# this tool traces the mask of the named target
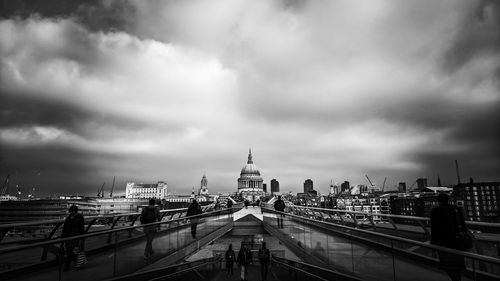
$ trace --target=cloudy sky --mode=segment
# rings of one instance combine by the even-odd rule
[[[300,191],[305,179],[311,178],[317,190],[326,194],[331,180],[337,183],[348,180],[353,184],[366,184],[365,173],[379,186],[387,176],[386,188],[391,189],[401,180],[410,185],[419,177],[426,176],[434,186],[439,175],[444,185],[456,184],[455,159],[459,161],[462,180],[500,181],[500,1],[442,0],[301,1],[237,0],[130,1],[2,1],[0,5],[0,80],[0,176],[13,175],[9,191],[13,193],[16,181],[25,189],[35,188],[39,195],[68,193],[94,195],[104,181],[107,191],[116,175],[115,193],[123,193],[126,181],[153,182],[165,180],[173,193],[190,193],[192,186],[198,187],[204,171],[207,175],[210,192],[235,192],[240,169],[245,165],[249,147],[266,183],[276,177],[283,191]]]

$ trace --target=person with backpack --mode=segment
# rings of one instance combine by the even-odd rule
[[[233,249],[232,248],[232,244],[229,244],[229,247],[225,254],[226,264],[226,265],[228,276],[232,276],[233,274],[233,267],[235,259],[235,253]]]
[[[237,261],[241,268],[241,273],[240,277],[242,281],[246,281],[247,279],[246,278],[248,274],[248,265],[251,263],[252,259],[252,254],[249,248],[248,248],[242,243],[241,247],[238,254]]]
[[[227,208],[232,208],[233,204],[232,199],[228,198],[227,201],[227,205],[226,203]]]
[[[261,266],[261,279],[262,281],[266,281],[267,279],[268,265],[269,267],[270,261],[270,253],[269,249],[266,248],[266,242],[263,242],[262,245],[261,249],[259,249],[258,255],[260,264]]]
[[[140,219],[141,224],[144,225],[144,231],[146,238],[146,245],[144,254],[145,258],[151,257],[154,253],[152,246],[152,242],[156,233],[158,225],[149,225],[161,220],[160,213],[158,209],[155,205],[156,202],[154,198],[149,200],[149,205],[143,208]]]
[[[280,195],[278,198],[274,203],[274,208],[275,210],[280,212],[284,212],[285,208],[285,204]],[[277,214],[277,222],[278,228],[283,228],[283,214]]]
[[[193,199],[192,203],[188,206],[187,214],[187,217],[194,216],[201,214],[202,214],[201,206],[199,204],[196,200],[197,199]],[[196,238],[197,225],[200,217],[190,218],[191,228],[191,232],[192,238]]]

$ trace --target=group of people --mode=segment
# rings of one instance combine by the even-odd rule
[[[253,255],[250,249],[242,242],[240,249],[237,256],[232,248],[232,244],[229,244],[229,247],[225,254],[226,266],[228,276],[232,276],[234,273],[233,269],[235,261],[239,265],[240,269],[240,279],[243,281],[247,281],[248,271],[248,267],[253,261]],[[268,268],[270,264],[270,251],[266,246],[266,242],[263,242],[261,247],[258,252],[258,259],[260,264],[261,274],[261,280],[266,281],[267,279]]]

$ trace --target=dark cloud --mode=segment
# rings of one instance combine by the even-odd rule
[[[7,168],[2,171],[2,176],[8,173],[12,176],[18,173],[19,183],[25,196],[27,191],[35,187],[38,195],[46,196],[52,194],[82,193],[90,191],[89,187],[97,185],[101,179],[97,172],[97,168],[91,156],[84,152],[65,147],[44,146],[24,147],[10,146],[6,147],[2,144],[4,160],[4,164]],[[15,190],[10,190],[12,194]]]
[[[469,61],[482,55],[494,54],[498,57],[500,54],[500,2],[493,0],[483,0],[478,2],[476,9],[470,11],[461,23],[462,25],[459,29],[450,48],[445,54],[444,68],[452,72],[457,70],[464,66]],[[497,69],[497,78],[500,68],[500,64]]]
[[[27,95],[19,93],[12,93],[0,92],[0,128],[21,128],[37,126],[50,127],[55,127],[85,137],[92,137],[97,124],[106,126],[108,130],[139,130],[144,127],[147,123],[139,120],[111,114],[105,112],[93,111],[68,102],[44,98],[42,94]],[[166,124],[158,124],[159,128]]]
[[[18,17],[23,19],[35,16],[39,16],[45,18],[71,18],[82,24],[92,31],[103,31],[126,30],[132,24],[134,13],[134,7],[124,0],[110,1],[88,0],[71,1],[57,0],[1,0],[2,12],[1,16],[5,18],[13,18]]]

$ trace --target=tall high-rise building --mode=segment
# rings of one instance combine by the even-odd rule
[[[349,181],[344,181],[341,185],[341,192],[344,193],[349,192],[350,190],[350,185]]]
[[[313,191],[313,181],[311,179],[307,179],[304,183],[304,193],[307,194]]]
[[[271,182],[271,194],[273,194],[277,192],[279,192],[279,183],[276,179],[272,179]]]
[[[428,178],[418,178],[417,181],[417,189],[420,191],[426,188],[427,186],[428,188],[427,179]]]
[[[265,183],[263,183],[263,192],[266,193],[267,193],[267,184]]]
[[[402,193],[406,193],[406,182],[399,182],[398,188],[398,192]]]

